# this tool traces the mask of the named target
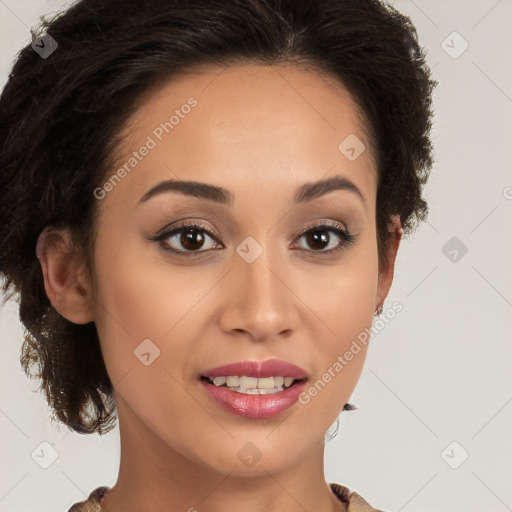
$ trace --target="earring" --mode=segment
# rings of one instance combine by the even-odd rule
[[[378,316],[378,315],[382,314],[383,310],[383,304],[379,304],[377,308],[374,313],[374,316]]]

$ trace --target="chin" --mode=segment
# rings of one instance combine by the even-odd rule
[[[240,433],[225,443],[212,443],[212,446],[216,446],[216,451],[208,454],[208,460],[202,457],[203,464],[207,464],[210,468],[220,473],[241,477],[255,477],[282,472],[295,465],[305,456],[311,447],[299,445],[294,435],[286,437],[284,431],[279,434],[266,430],[265,434],[253,435],[247,432]]]

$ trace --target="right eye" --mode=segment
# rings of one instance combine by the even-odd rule
[[[189,255],[192,253],[205,252],[214,248],[211,245],[203,250],[197,250],[202,248],[209,237],[213,242],[213,246],[217,243],[215,239],[215,234],[211,232],[208,228],[197,222],[185,223],[170,230],[149,239],[160,243],[161,247],[165,250],[180,255]]]

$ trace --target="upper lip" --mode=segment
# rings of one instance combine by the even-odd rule
[[[243,376],[260,378],[274,376],[291,377],[297,380],[305,379],[308,375],[305,370],[296,365],[280,359],[269,359],[265,360],[247,360],[228,364],[207,370],[201,374],[201,376],[211,378],[219,376]]]

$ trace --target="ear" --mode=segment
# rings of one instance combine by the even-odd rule
[[[395,262],[397,253],[403,232],[401,222],[399,216],[392,216],[392,221],[387,230],[392,233],[389,245],[387,262],[384,268],[379,271],[378,285],[375,309],[384,303],[390,289],[393,279]]]
[[[50,227],[46,227],[39,236],[36,248],[36,253],[41,265],[44,278],[45,291],[51,303],[61,316],[76,324],[85,324],[94,320],[93,309],[90,303],[88,282],[85,278],[85,266],[81,264],[80,254],[73,247],[69,230]]]

